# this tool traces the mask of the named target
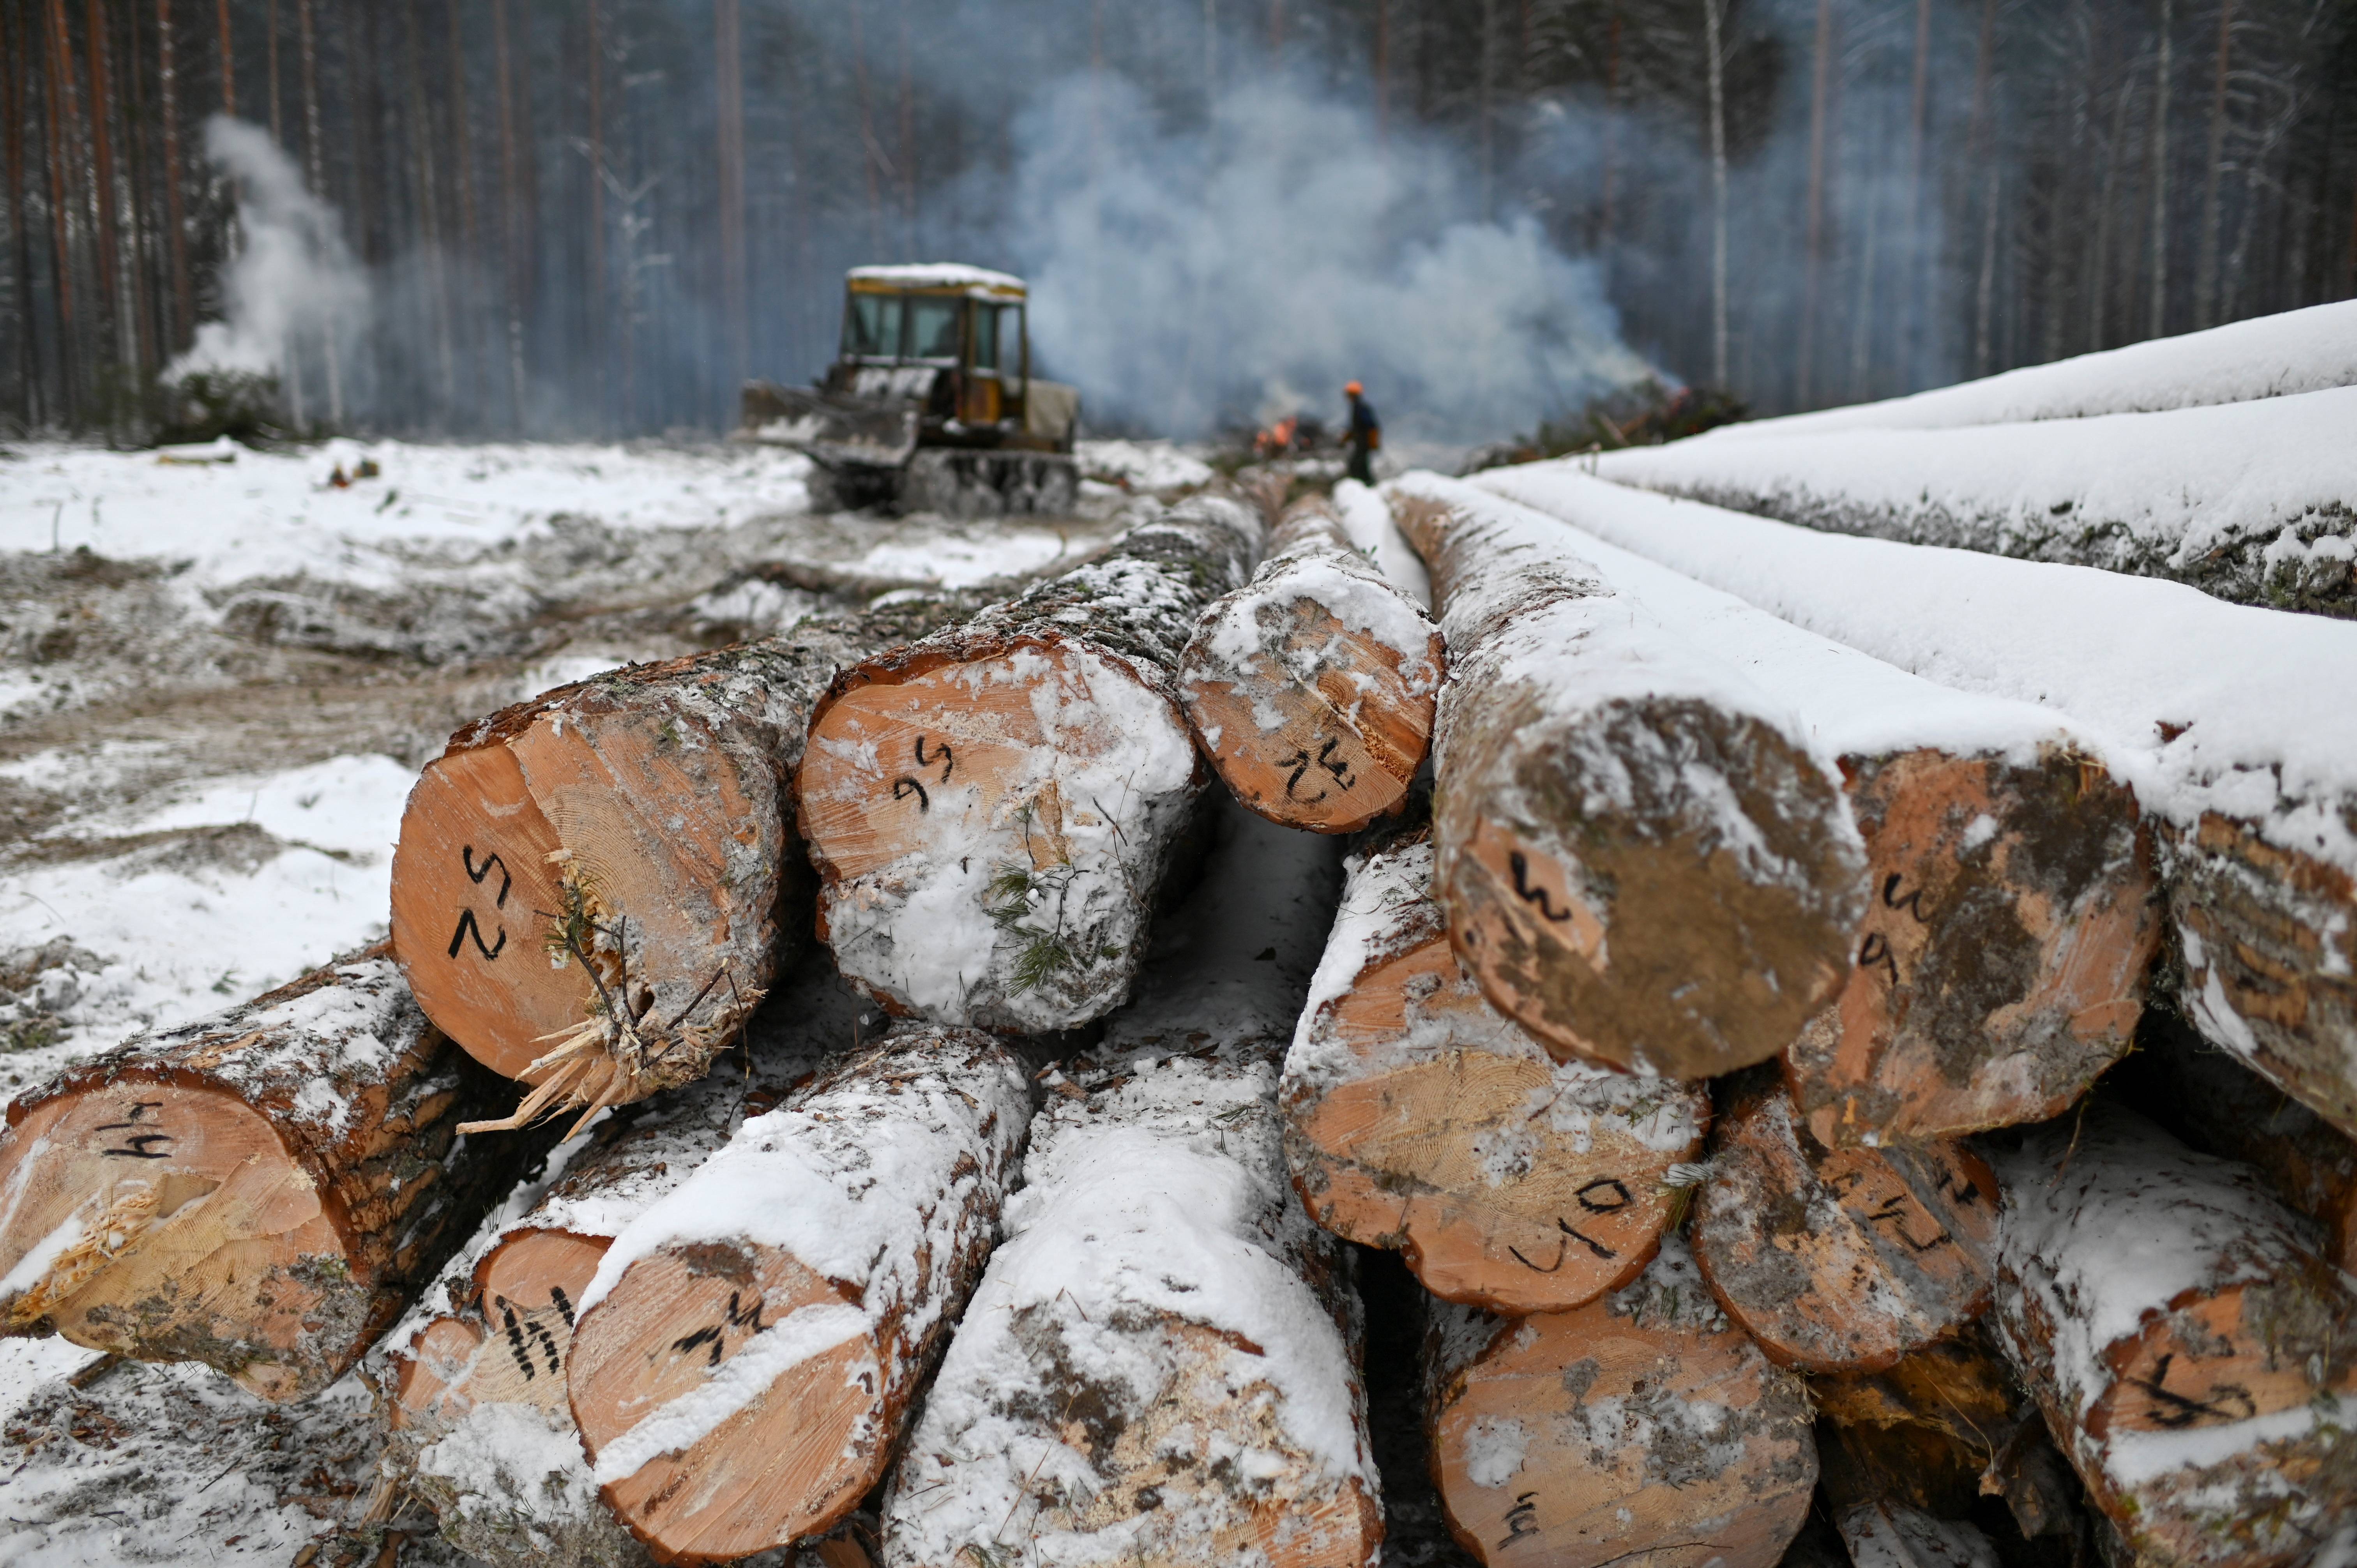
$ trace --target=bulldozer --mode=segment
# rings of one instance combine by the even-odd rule
[[[1078,494],[1078,470],[1072,454],[1079,419],[1078,390],[1031,376],[1026,283],[1006,274],[959,263],[857,266],[846,274],[841,344],[837,359],[810,390],[756,380],[743,386],[738,440],[791,447],[813,457],[812,502],[819,510],[931,512],[952,517],[1069,512]]]

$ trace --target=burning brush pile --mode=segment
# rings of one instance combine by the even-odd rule
[[[1646,539],[1716,516],[1546,465],[1463,482],[1422,473],[1267,512],[1220,488],[1138,519],[1103,557],[994,605],[908,593],[755,643],[594,677],[466,725],[414,786],[394,866],[390,941],[210,1019],[136,1040],[19,1097],[0,1145],[0,1305],[12,1326],[237,1385],[277,1412],[333,1404],[364,1477],[316,1494],[314,1562],[379,1562],[427,1536],[491,1563],[801,1561],[954,1568],[1079,1563],[1669,1563],[1767,1568],[1785,1558],[2069,1567],[2101,1561],[2287,1568],[2357,1541],[2357,1035],[2345,998],[2352,884],[2266,838],[2274,801],[2166,794],[2113,727],[1932,683],[1580,532],[1641,513]],[[1301,421],[1256,436],[1251,462],[1280,500],[1331,450]],[[1918,628],[1964,659],[1970,623]],[[119,1508],[197,1506],[152,1484]],[[1765,573],[1783,532],[1739,535]]]

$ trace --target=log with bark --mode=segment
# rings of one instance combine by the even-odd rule
[[[489,1068],[533,1085],[511,1124],[575,1108],[585,1113],[697,1079],[737,1033],[806,929],[808,887],[791,819],[789,790],[813,704],[839,667],[944,624],[962,609],[953,597],[919,597],[860,615],[811,620],[779,637],[657,664],[626,667],[541,694],[461,728],[421,776],[406,806],[393,866],[392,939],[404,972],[427,1015]]]
[[[1446,654],[1439,631],[1412,596],[1354,547],[1336,509],[1321,497],[1292,507],[1270,536],[1268,554],[1248,585],[1216,601],[1200,621],[1181,657],[1178,685],[1189,725],[1224,782],[1246,807],[1277,822],[1323,832],[1351,832],[1402,810],[1428,746]]]
[[[1808,1131],[1772,1070],[1761,1069],[1724,1083],[1709,1170],[1696,1197],[1691,1241],[1703,1273],[1728,1314],[1780,1364],[1817,1371],[1881,1369],[1973,1321],[1990,1305],[1995,1267],[1997,1187],[1989,1167],[1959,1142],[1828,1149]]]
[[[719,1562],[776,1548],[834,1526],[884,1475],[916,1394],[980,1273],[1019,1161],[1032,1104],[1021,1068],[999,1043],[973,1030],[909,1024],[829,1068],[786,1106],[747,1121],[693,1176],[620,1230],[582,1296],[568,1371],[570,1406],[600,1495],[631,1532],[666,1563]]]
[[[1177,698],[1178,660],[1198,617],[1212,600],[1243,582],[1260,542],[1260,523],[1242,503],[1203,496],[1128,531],[1101,560],[1044,583],[952,629],[868,658],[842,671],[814,711],[798,786],[801,825],[821,880],[820,928],[845,976],[893,1012],[1012,1032],[1049,1032],[1092,1023],[1125,999],[1143,958],[1155,895],[1203,779]]]
[[[1772,1568],[1806,1518],[1818,1471],[1803,1380],[1771,1364],[1713,1302],[1682,1239],[1674,1233],[1636,1283],[1574,1311],[1507,1320],[1462,1305],[1435,1303],[1427,1342],[1427,1421],[1436,1473],[1457,1539],[1484,1563],[1504,1568],[1596,1568],[1637,1558],[1669,1568]]]
[[[1444,1298],[1512,1314],[1564,1310],[1630,1283],[1651,1259],[1684,1196],[1668,1183],[1675,1165],[1699,1156],[1710,1112],[1707,1088],[1619,1073],[1581,1061],[1557,1063],[1520,1026],[1496,1012],[1458,962],[1430,891],[1434,854],[1426,832],[1400,835],[1356,863],[1286,1061],[1281,1093],[1288,1158],[1300,1196],[1318,1223],[1354,1242],[1399,1250],[1426,1287]]]
[[[65,1071],[13,1101],[0,1150],[0,1309],[11,1332],[55,1332],[74,1342],[142,1359],[203,1361],[273,1402],[316,1394],[347,1371],[549,1142],[547,1138],[469,1140],[458,1126],[503,1101],[511,1086],[470,1061],[422,1015],[382,944],[223,1013],[135,1040]]]
[[[1483,476],[1482,486],[1565,516],[1615,543],[1843,644],[1975,694],[2033,702],[2065,717],[2095,762],[2129,789],[2158,833],[2161,874],[2181,961],[2178,1003],[2202,1033],[2352,1136],[2357,1133],[2357,727],[2347,724],[2345,692],[2357,688],[2357,626],[2222,604],[2181,586],[2064,566],[1832,535],[1610,486],[1548,463]]]
[[[619,1567],[648,1562],[646,1552],[614,1519],[589,1479],[566,1395],[566,1372],[579,1305],[615,1235],[683,1182],[751,1116],[762,1114],[809,1076],[826,1047],[851,1040],[854,1005],[828,963],[813,953],[758,1018],[746,1071],[726,1070],[618,1111],[534,1182],[518,1189],[446,1268],[436,1292],[389,1339],[390,1434],[382,1476],[434,1509],[448,1544],[497,1568],[524,1568],[548,1559]]]
[[[2055,714],[2029,703],[1957,693],[1812,633],[1616,546],[1578,527],[1615,493],[1607,486],[1555,492],[1550,514],[1570,524],[1574,546],[1675,635],[1740,669],[1757,686],[1792,708],[1815,740],[1837,757],[1867,852],[1872,898],[1847,982],[1829,1019],[1814,1020],[1787,1052],[1788,1079],[1818,1139],[1829,1144],[1940,1137],[2058,1115],[2128,1049],[2161,925],[2150,854],[2132,793],[2109,777]]]
[[[2000,1339],[2090,1494],[2139,1563],[2254,1568],[2302,1562],[2337,1532],[2357,1532],[2357,1288],[2319,1255],[2319,1229],[2280,1204],[2251,1167],[2190,1151],[2134,1112],[2104,1105],[2035,1131],[1997,1165],[2005,1196],[1996,1314]]]
[[[1168,921],[1139,998],[1111,1019],[1102,1045],[1051,1077],[1006,1230],[913,1430],[886,1505],[885,1562],[894,1568],[965,1568],[978,1561],[1037,1563],[1265,1562],[1288,1568],[1363,1568],[1382,1540],[1382,1511],[1358,1371],[1362,1330],[1347,1250],[1309,1222],[1287,1187],[1275,1093],[1281,1043],[1299,1006],[1337,892],[1336,844],[1273,825],[1226,803],[1202,881]]]
[[[1431,569],[1453,667],[1435,732],[1437,888],[1458,954],[1492,1002],[1563,1058],[1575,1055],[1667,1077],[1710,1077],[1775,1055],[1841,987],[1866,902],[1863,847],[1832,771],[1792,715],[1727,665],[1690,649],[1578,556],[1555,521],[1457,481],[1415,474],[1390,487],[1395,516]]]

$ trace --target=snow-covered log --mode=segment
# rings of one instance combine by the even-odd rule
[[[2190,1568],[2270,1568],[2301,1563],[2338,1531],[2357,1536],[2357,1289],[2319,1255],[2316,1227],[2282,1206],[2250,1167],[2191,1152],[2131,1112],[2101,1107],[2036,1131],[1997,1165],[2004,1194],[1996,1321],[2002,1341],[2090,1494],[2139,1562]]]
[[[2357,303],[2343,301],[2234,322],[2210,329],[2099,351],[1892,399],[1720,427],[1696,440],[1713,446],[1857,431],[1949,428],[2163,411],[2278,398],[2357,383]]]
[[[2357,726],[2349,724],[2346,693],[2357,689],[2357,625],[2226,605],[2183,586],[2085,569],[1821,533],[1602,483],[1558,463],[1491,473],[1481,482],[1827,638],[1951,687],[2055,709],[2111,777],[2128,786],[2158,833],[2163,877],[2183,966],[2182,1008],[2205,1036],[2357,1137]]]
[[[2150,853],[2132,793],[2109,777],[2056,713],[2027,703],[1955,692],[1825,639],[1612,544],[1576,525],[1626,491],[1596,485],[1555,495],[1552,514],[1570,523],[1574,546],[1679,639],[1729,663],[1796,713],[1814,740],[1838,759],[1867,852],[1872,900],[1834,1017],[1813,1022],[1787,1052],[1788,1078],[1816,1136],[1827,1144],[1932,1137],[2044,1120],[2061,1112],[2129,1048],[2161,923]]]
[[[1284,1067],[1286,1150],[1297,1187],[1318,1222],[1351,1241],[1399,1250],[1424,1285],[1440,1297],[1512,1314],[1568,1309],[1631,1283],[1648,1262],[1684,1197],[1667,1184],[1674,1165],[1698,1157],[1710,1114],[1707,1088],[1617,1072],[1578,1060],[1557,1064],[1523,1028],[1496,1012],[1458,962],[1431,889],[1434,854],[1424,831],[1396,838],[1355,864]]]
[[[1139,999],[1110,1021],[1106,1041],[1050,1081],[1006,1229],[910,1437],[886,1505],[887,1568],[969,1568],[977,1563],[1266,1563],[1281,1568],[1372,1568],[1383,1519],[1358,1369],[1361,1328],[1347,1250],[1309,1222],[1288,1189],[1275,1098],[1278,1060],[1335,898],[1335,846],[1226,808],[1203,881],[1171,919]]]
[[[1416,473],[1388,486],[1395,516],[1431,569],[1453,667],[1435,732],[1437,888],[1458,953],[1492,1002],[1561,1057],[1576,1055],[1665,1077],[1709,1077],[1775,1055],[1843,984],[1866,899],[1863,848],[1832,771],[1791,714],[1727,664],[1689,648],[1579,556],[1554,521],[1462,483]]]
[[[493,1070],[539,1086],[524,1101],[533,1113],[624,1102],[697,1079],[739,1028],[807,929],[809,886],[791,821],[790,788],[813,705],[839,667],[943,625],[960,607],[952,598],[918,596],[865,615],[812,620],[780,637],[658,664],[623,667],[509,707],[460,729],[418,779],[406,807],[393,865],[392,938],[404,972],[427,1015]]]
[[[1020,1065],[992,1038],[971,1030],[909,1025],[829,1069],[784,1107],[750,1119],[692,1176],[619,1230],[582,1295],[568,1373],[570,1406],[600,1495],[632,1532],[666,1563],[721,1561],[780,1547],[836,1523],[883,1477],[915,1396],[997,1237],[999,1209],[1018,1165],[1032,1104]]]
[[[1995,1267],[1996,1181],[1986,1164],[1958,1143],[1827,1149],[1803,1126],[1776,1075],[1763,1070],[1725,1086],[1709,1173],[1696,1199],[1691,1242],[1703,1273],[1727,1312],[1779,1363],[1813,1371],[1879,1369],[1961,1327],[1989,1305]]]
[[[517,1189],[451,1262],[415,1315],[390,1337],[391,1434],[383,1476],[433,1509],[449,1544],[498,1568],[529,1568],[548,1560],[619,1567],[648,1561],[646,1552],[614,1519],[591,1482],[566,1396],[566,1370],[579,1305],[613,1237],[723,1147],[748,1114],[759,1115],[810,1074],[824,1048],[850,1041],[853,1006],[829,964],[814,954],[760,1015],[748,1072],[726,1071],[620,1110],[577,1145],[561,1151],[540,1178]]]
[[[1671,1568],[1773,1568],[1806,1517],[1819,1470],[1801,1377],[1774,1366],[1721,1312],[1701,1280],[1683,1239],[1673,1233],[1637,1283],[1577,1310],[1507,1320],[1462,1305],[1435,1303],[1427,1342],[1427,1423],[1435,1470],[1455,1536],[1483,1563],[1504,1568],[1592,1568],[1635,1560]]]
[[[1270,537],[1268,554],[1248,585],[1216,601],[1199,622],[1180,660],[1179,690],[1189,725],[1221,778],[1245,806],[1275,822],[1324,832],[1351,832],[1400,811],[1427,750],[1446,655],[1439,631],[1417,603],[1353,546],[1338,513],[1322,497],[1292,507]]]
[[[273,1402],[309,1397],[339,1378],[389,1326],[549,1140],[466,1138],[458,1124],[496,1106],[509,1084],[477,1067],[421,1015],[382,944],[225,1012],[141,1038],[70,1069],[11,1101],[0,1146],[0,1310],[10,1332],[55,1332],[74,1342],[142,1359],[204,1361]]]
[[[1245,580],[1261,541],[1261,524],[1243,504],[1204,496],[1128,531],[1103,557],[987,610],[964,625],[861,661],[839,675],[815,711],[799,780],[800,822],[821,880],[820,928],[845,976],[896,1012],[1007,1031],[1043,1032],[1089,1024],[1125,1000],[1144,954],[1154,897],[1203,778],[1177,697],[1178,658],[1202,609]]]
[[[2346,616],[2357,615],[2357,386],[2255,402],[2044,423],[1933,430],[1870,431],[1635,448],[1601,456],[1590,470],[1610,479],[1820,530],[2090,566],[2184,583],[2232,602]]]

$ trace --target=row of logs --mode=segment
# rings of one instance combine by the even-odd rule
[[[125,1355],[208,1361],[270,1399],[303,1397],[343,1373],[433,1280],[428,1313],[398,1333],[396,1473],[478,1555],[560,1539],[583,1561],[719,1561],[843,1527],[881,1480],[888,1561],[1208,1559],[1249,1546],[1276,1562],[1364,1562],[1381,1530],[1344,1240],[1401,1251],[1433,1298],[1426,1397],[1436,1474],[1458,1538],[1484,1561],[1595,1565],[1639,1553],[1770,1563],[1794,1535],[1820,1471],[1806,1380],[1849,1379],[1858,1411],[1923,1413],[1908,1379],[1970,1343],[2016,1434],[2040,1423],[2128,1545],[2172,1562],[2292,1563],[2352,1516],[2350,1284],[2294,1202],[2346,1230],[2351,1159],[2329,1128],[2274,1130],[2207,1104],[2178,1128],[2263,1170],[2201,1157],[2113,1107],[2023,1138],[1961,1139],[2066,1112],[2132,1045],[2160,923],[2136,806],[2042,709],[1996,714],[1659,570],[1583,560],[1551,521],[1470,488],[1425,477],[1291,515],[1267,552],[1247,511],[1209,498],[1137,525],[1103,559],[980,614],[930,597],[558,690],[462,730],[414,791],[395,862],[393,964],[381,950],[85,1066],[12,1105],[0,1160],[0,1312]],[[1264,820],[1340,834],[1404,809],[1430,736],[1436,806],[1360,846],[1336,908],[1335,841],[1229,822],[1196,886],[1202,763]],[[1824,1481],[1855,1541],[1939,1527],[1939,1510],[1877,1482],[1859,1416]],[[562,1110],[601,1122],[584,1153],[520,1190]],[[834,966],[798,961],[800,834]],[[1384,560],[1394,522],[1430,570],[1437,628]],[[905,1022],[859,1049],[835,973]],[[2053,1500],[2027,1439],[1987,1482]],[[776,989],[742,1082],[709,1070]],[[2238,1534],[2201,1522],[2230,1494],[2254,1510]]]

